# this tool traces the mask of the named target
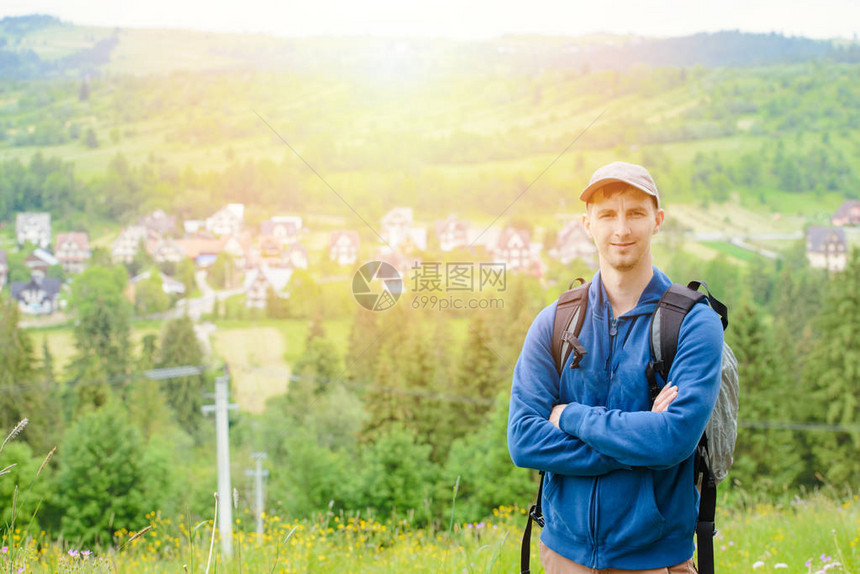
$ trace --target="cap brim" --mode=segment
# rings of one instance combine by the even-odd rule
[[[603,187],[612,183],[624,183],[645,193],[657,199],[659,206],[659,197],[653,192],[632,183],[624,179],[610,177],[596,181],[587,186],[582,192],[579,197],[581,201],[587,202],[596,191]]]

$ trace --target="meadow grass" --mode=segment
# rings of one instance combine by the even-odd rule
[[[234,533],[234,556],[227,561],[216,552],[209,572],[342,573],[346,572],[484,573],[517,571],[519,564],[519,548],[526,511],[515,507],[499,507],[486,520],[478,523],[456,523],[449,529],[447,520],[438,526],[418,527],[407,518],[382,518],[363,513],[348,514],[328,512],[311,519],[295,520],[266,515],[263,538],[257,538],[248,510],[238,516]],[[715,543],[717,573],[777,572],[814,574],[819,572],[856,573],[860,564],[860,496],[851,494],[835,499],[831,494],[815,493],[785,505],[761,503],[718,509],[718,533]],[[21,540],[17,567],[24,567],[26,572],[138,572],[142,573],[205,572],[213,520],[191,526],[182,515],[173,520],[154,512],[147,516],[150,529],[143,534],[121,530],[116,533],[114,546],[103,550],[72,547],[67,543],[46,540],[44,534]],[[532,571],[542,572],[537,559],[537,533],[532,540]],[[0,553],[0,570],[7,571]]]

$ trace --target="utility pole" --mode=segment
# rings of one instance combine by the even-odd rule
[[[215,405],[206,405],[201,408],[205,415],[215,411],[216,425],[218,480],[218,527],[220,531],[222,550],[223,556],[232,557],[232,493],[230,473],[228,409],[235,409],[238,405],[229,403],[229,389],[230,375],[228,366],[225,362],[223,376],[216,378],[215,385]]]
[[[263,530],[264,496],[264,480],[269,474],[268,470],[262,470],[262,460],[268,457],[266,452],[254,452],[251,457],[256,459],[256,470],[246,470],[244,475],[255,478],[255,503],[256,525],[256,531],[259,540],[262,540]]]

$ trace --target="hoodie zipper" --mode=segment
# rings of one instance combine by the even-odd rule
[[[597,568],[597,562],[598,545],[597,538],[597,501],[598,485],[599,477],[595,476],[593,481],[591,497],[591,503],[589,511],[590,516],[589,516],[591,540],[593,549],[592,564],[592,568]]]

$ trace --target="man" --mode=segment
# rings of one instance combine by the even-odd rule
[[[579,198],[587,204],[582,224],[598,250],[599,269],[588,290],[587,313],[578,339],[587,352],[574,370],[569,358],[560,378],[551,351],[556,302],[542,310],[528,332],[513,377],[508,433],[509,450],[515,465],[546,471],[542,503],[546,524],[541,535],[541,561],[547,573],[628,572],[693,573],[693,537],[697,521],[698,494],[693,481],[694,452],[718,396],[721,369],[722,329],[719,317],[705,304],[696,304],[683,321],[669,380],[651,405],[645,368],[650,358],[650,321],[657,302],[672,282],[652,264],[651,239],[665,221],[657,187],[645,167],[616,161],[597,170]]]

